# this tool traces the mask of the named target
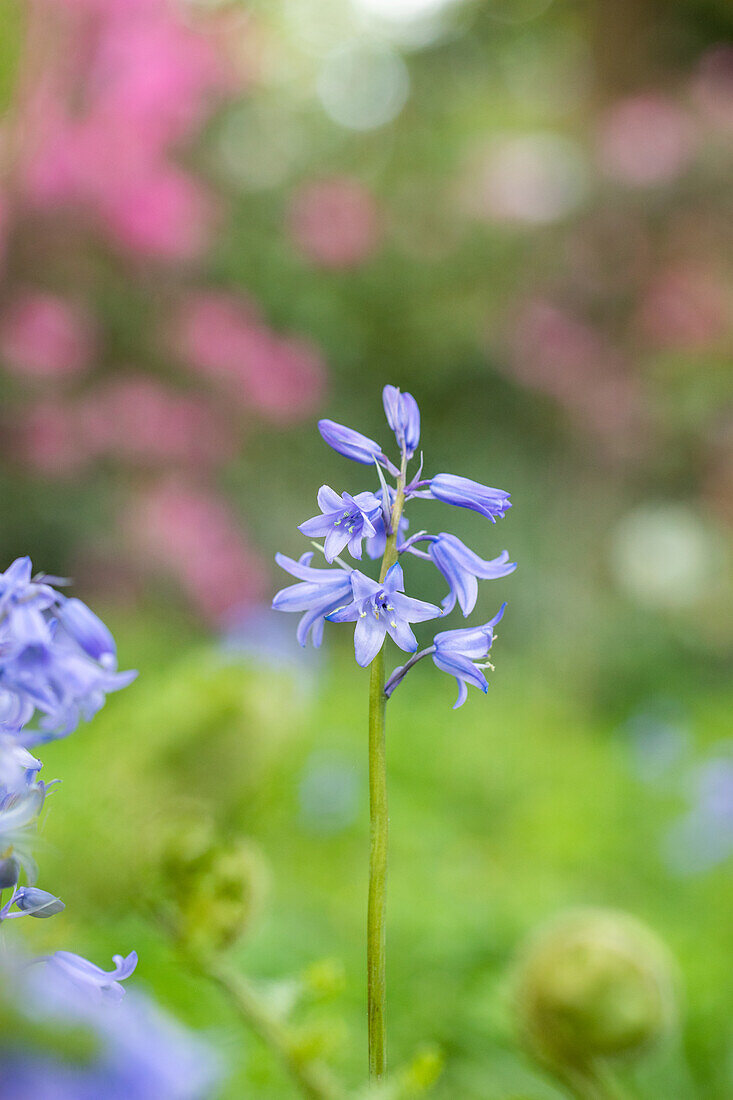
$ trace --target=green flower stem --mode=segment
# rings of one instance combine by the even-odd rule
[[[307,1100],[343,1100],[345,1093],[332,1076],[327,1067],[317,1060],[302,1058],[292,1041],[289,1031],[272,1012],[245,977],[233,971],[228,961],[198,960],[199,968],[225,992],[241,1017],[251,1029],[277,1057]]]
[[[386,895],[388,827],[385,727],[386,698],[385,693],[384,653],[382,648],[371,664],[369,695],[369,746],[370,857],[367,924],[367,964],[369,1079],[380,1082],[386,1071],[385,998],[386,984]],[[406,463],[403,459],[390,521],[391,531],[387,538],[379,579],[383,581],[389,568],[397,561],[397,534],[404,504],[404,496]]]

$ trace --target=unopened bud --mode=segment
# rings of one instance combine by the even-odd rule
[[[675,1019],[675,969],[664,945],[648,928],[625,913],[599,910],[581,910],[565,914],[544,928],[530,942],[521,961],[518,978],[518,1014],[523,1035],[535,1054],[560,1066],[580,1067],[600,1057],[636,1053],[665,1034]]]

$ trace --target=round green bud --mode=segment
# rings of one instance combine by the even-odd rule
[[[269,888],[269,868],[259,849],[249,841],[240,840],[235,842],[216,844],[197,857],[190,866],[188,875],[181,878],[176,898],[177,906],[177,930],[179,938],[189,947],[197,951],[218,951],[226,949],[249,930],[262,911]]]
[[[621,912],[587,909],[564,914],[540,930],[529,943],[518,966],[517,1006],[521,1031],[534,1053],[554,1064],[581,1067],[597,1058],[638,1053],[670,1030],[676,1017],[675,967],[664,945],[648,928],[630,916]]]

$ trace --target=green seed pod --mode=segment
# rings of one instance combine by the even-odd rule
[[[590,909],[565,913],[540,930],[528,945],[518,966],[517,1007],[522,1034],[535,1055],[556,1065],[580,1068],[602,1057],[636,1054],[671,1030],[676,1016],[675,967],[665,947],[647,927],[625,913]]]

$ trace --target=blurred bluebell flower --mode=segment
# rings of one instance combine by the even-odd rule
[[[383,458],[381,446],[361,433],[328,419],[322,419],[317,423],[320,433],[325,442],[340,454],[359,463],[370,465]]]
[[[35,778],[41,765],[25,748],[6,735],[0,738],[0,849],[7,858],[12,858],[24,870],[28,883],[33,883],[37,876],[37,868],[32,853],[36,822],[43,806],[47,791],[46,786]]]
[[[110,971],[105,971],[82,956],[66,951],[57,951],[45,960],[49,968],[58,970],[78,988],[95,1001],[104,1000],[115,1003],[120,1001],[126,992],[120,983],[132,975],[137,965],[138,959],[137,953],[133,951],[125,957],[118,955],[113,956],[114,968]]]
[[[442,611],[439,607],[404,595],[404,578],[401,566],[397,563],[391,567],[382,583],[375,581],[354,569],[351,575],[353,602],[329,614],[326,618],[334,622],[355,622],[355,652],[357,663],[363,667],[368,666],[381,648],[387,632],[399,647],[408,652],[414,652],[417,648],[417,642],[409,624],[433,619],[441,615]]]
[[[418,404],[410,393],[403,393],[396,387],[388,385],[383,388],[383,402],[385,414],[390,427],[394,432],[400,450],[405,453],[407,459],[411,458],[419,444],[420,436],[420,414]]]
[[[96,614],[89,609],[87,605],[77,598],[61,598],[58,608],[58,619],[67,632],[81,647],[87,655],[104,664],[110,664],[110,658],[114,659],[116,655],[116,644],[109,629]]]
[[[489,487],[464,477],[441,473],[431,479],[429,493],[433,498],[456,506],[463,507],[476,511],[495,522],[496,518],[503,516],[511,506],[508,492]]]
[[[488,683],[482,669],[491,666],[486,660],[494,638],[494,628],[502,618],[506,605],[504,603],[495,617],[480,627],[453,630],[439,633],[434,637],[432,658],[437,667],[455,677],[459,688],[459,694],[453,709],[463,705],[467,697],[469,684],[486,693],[488,689]]]
[[[477,578],[486,579],[497,579],[512,573],[516,568],[516,563],[510,562],[508,552],[504,551],[495,559],[483,560],[454,535],[443,532],[428,544],[428,553],[449,584],[449,592],[442,602],[444,612],[448,613],[453,609],[457,600],[466,618],[473,610],[477,601],[478,589]]]
[[[289,612],[304,612],[297,629],[297,638],[300,645],[304,647],[310,632],[314,647],[319,647],[322,641],[325,617],[342,604],[351,594],[350,572],[342,569],[316,569],[310,566],[314,552],[307,552],[297,562],[279,552],[275,559],[278,565],[292,575],[300,579],[300,583],[282,589],[275,595],[272,605],[275,610]]]
[[[15,1042],[12,1028],[0,1035],[0,1100],[35,1097],[57,1100],[204,1100],[216,1094],[222,1067],[209,1046],[163,1012],[148,998],[132,991],[123,1001],[103,990],[104,972],[80,979],[69,968],[59,965],[55,956],[29,964],[27,959],[4,955],[0,976],[3,1019],[17,1015],[22,1033],[24,1020],[39,1025],[48,1033],[59,1027],[59,1042],[72,1030],[92,1043],[79,1048],[84,1053],[74,1058],[73,1048],[61,1058]],[[116,984],[114,972],[106,978]],[[121,967],[132,960],[120,960]]]
[[[16,561],[0,578],[0,718],[4,729],[18,732],[29,721],[34,710],[39,712],[39,730],[23,732],[23,743],[30,744],[71,733],[83,716],[88,720],[104,705],[106,693],[128,686],[137,675],[135,671],[117,672],[114,641],[104,624],[80,601],[67,599],[48,585],[31,581],[31,560],[24,558]]]
[[[354,497],[345,492],[340,495],[328,486],[324,485],[318,490],[317,501],[323,515],[310,519],[299,525],[299,531],[310,537],[325,537],[324,556],[330,564],[346,545],[352,557],[360,560],[362,556],[362,540],[376,535],[373,519],[381,512],[381,502],[374,493],[363,492]]]

